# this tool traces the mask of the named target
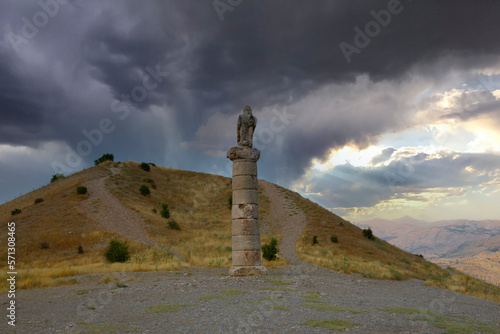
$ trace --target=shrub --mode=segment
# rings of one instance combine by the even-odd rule
[[[78,247],[78,254],[83,254],[84,252],[83,248],[80,244]]]
[[[332,236],[330,240],[331,240],[332,243],[338,243],[338,237],[336,236]]]
[[[64,178],[64,175],[59,173],[58,173],[54,175],[53,175],[50,181],[50,183],[52,183],[60,179]]]
[[[155,207],[154,209],[153,207],[152,212],[156,214],[157,213],[157,209]]]
[[[364,228],[362,232],[364,237],[370,240],[375,240],[375,236],[373,234],[371,229],[369,228],[365,229]]]
[[[164,203],[162,205],[162,209],[160,213],[162,217],[167,219],[170,218],[170,212],[168,208],[168,205]]]
[[[34,203],[35,205],[40,203],[44,201],[44,199],[42,198],[39,198],[35,199]]]
[[[107,153],[105,154],[104,154],[98,159],[94,161],[95,165],[97,165],[105,161],[114,161],[114,155],[112,154]]]
[[[277,259],[278,248],[277,247],[277,239],[275,238],[271,238],[271,240],[269,244],[265,244],[261,247],[262,251],[262,254],[263,258],[269,261],[272,261]]]
[[[176,230],[180,230],[180,227],[178,223],[174,220],[170,220],[168,223],[168,227],[171,229]]]
[[[232,204],[233,200],[232,198],[232,194],[230,194],[227,201],[228,202],[228,206],[231,211],[232,208]]]
[[[147,172],[151,171],[150,170],[150,165],[147,163],[143,162],[138,166],[142,169]]]
[[[111,240],[108,248],[105,254],[106,258],[111,262],[125,262],[130,258],[129,251],[129,247],[127,243],[116,240],[112,239],[114,240]]]
[[[21,209],[16,208],[16,210],[15,208],[12,212],[11,210],[11,215],[13,216],[21,213],[22,212]]]
[[[87,194],[87,188],[84,186],[78,186],[76,190],[77,194],[82,195]]]
[[[318,241],[318,237],[315,235],[314,234],[312,241],[312,245],[315,245],[319,243]]]
[[[148,186],[144,184],[142,184],[139,190],[140,192],[143,196],[148,196],[146,195],[150,194],[150,190]]]
[[[49,244],[46,242],[42,242],[40,245],[41,249],[49,249]]]

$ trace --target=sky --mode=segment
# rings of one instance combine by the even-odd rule
[[[258,177],[292,189],[353,222],[376,218],[393,219],[407,215],[431,221],[449,219],[500,219],[500,30],[497,25],[500,2],[451,0],[319,1],[278,0],[269,2],[241,0],[182,1],[178,0],[124,1],[43,0],[36,1],[2,0],[0,6],[0,205],[48,183],[55,173],[70,174],[89,167],[104,153],[113,153],[116,161],[153,162],[162,166],[231,176],[231,163],[225,156],[230,146],[236,146],[236,120],[247,103],[258,120],[253,146],[261,151]]]

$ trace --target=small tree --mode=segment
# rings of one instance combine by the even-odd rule
[[[64,178],[64,175],[59,173],[58,173],[54,175],[53,175],[50,181],[50,183],[52,183],[62,178]]]
[[[332,243],[338,243],[338,237],[336,236],[332,236],[330,240],[331,240]]]
[[[105,154],[104,154],[98,159],[94,161],[95,165],[97,165],[105,161],[114,161],[114,155],[112,154],[107,153]]]
[[[115,239],[111,240],[108,248],[105,255],[108,260],[109,261],[113,263],[114,262],[125,262],[130,258],[129,251],[129,247],[127,243],[125,242],[121,242]]]
[[[151,169],[149,164],[144,162],[143,162],[138,166],[142,169],[147,172],[151,171],[149,170]]]
[[[78,186],[76,190],[77,194],[82,195],[88,194],[87,193],[87,188],[84,186]]]
[[[277,239],[275,238],[271,238],[271,240],[269,244],[265,244],[261,247],[262,251],[262,254],[263,258],[269,261],[272,261],[277,259],[278,248],[277,247]]]
[[[315,245],[319,243],[318,241],[318,237],[315,235],[314,234],[312,241],[312,245]]]
[[[139,190],[140,192],[143,196],[148,196],[146,195],[150,194],[150,190],[148,186],[144,184],[142,184]]]
[[[16,210],[15,208],[12,212],[11,210],[11,215],[13,216],[21,213],[22,212],[21,209],[16,208]]]
[[[371,228],[366,228],[368,229],[363,229],[363,231],[362,232],[364,237],[370,240],[375,240],[375,237],[372,232]]]
[[[162,205],[162,211],[160,213],[162,217],[167,219],[170,218],[170,212],[168,208],[168,205],[164,203]]]
[[[78,252],[78,254],[83,254],[84,252],[83,247],[80,245],[79,245],[77,250]]]

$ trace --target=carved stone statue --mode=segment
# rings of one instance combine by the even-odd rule
[[[257,122],[256,117],[252,115],[252,110],[250,106],[246,105],[243,109],[243,113],[239,116],[237,124],[237,141],[239,146],[247,146],[252,147],[253,143],[253,135]]]

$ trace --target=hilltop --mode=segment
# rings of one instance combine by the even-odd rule
[[[107,162],[64,178],[0,206],[0,215],[4,221],[16,221],[17,254],[19,273],[19,288],[28,288],[78,283],[78,275],[93,273],[164,270],[177,270],[190,267],[229,268],[231,264],[231,179],[221,176],[167,168],[149,164],[150,171],[143,170],[137,162]],[[259,210],[263,244],[275,237],[280,241],[280,258],[276,261],[262,263],[271,269],[304,262],[347,273],[357,273],[368,278],[399,280],[414,278],[425,280],[431,284],[494,300],[499,292],[492,287],[459,273],[453,275],[419,256],[402,250],[378,238],[367,239],[360,228],[294,192],[270,183],[259,181]],[[104,253],[109,241],[114,238],[129,242],[132,257],[128,262],[110,264],[105,260]],[[165,204],[169,206],[170,218],[165,218],[160,214]],[[78,186],[86,186],[89,193],[80,195],[75,191]],[[140,186],[148,187],[149,194],[141,195]],[[22,212],[11,217],[11,212],[17,208]],[[5,264],[7,253],[3,251],[2,256]]]

